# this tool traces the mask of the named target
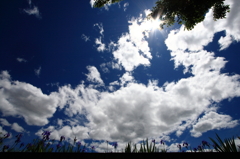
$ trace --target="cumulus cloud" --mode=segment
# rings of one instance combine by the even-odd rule
[[[16,60],[19,62],[26,62],[28,61],[23,58],[17,58]]]
[[[222,37],[222,35],[218,42],[220,45],[220,51],[225,49],[228,48],[233,41],[232,37],[230,35],[226,35],[228,36]]]
[[[192,136],[197,137],[201,136],[203,132],[210,131],[208,130],[218,129],[218,130],[222,128],[232,128],[238,125],[238,120],[232,120],[232,119],[229,115],[225,115],[219,114],[215,112],[210,112],[206,114],[201,118],[197,120],[199,121],[197,123],[193,125],[193,129],[190,131],[192,135]]]
[[[104,83],[100,76],[100,74],[97,69],[96,67],[92,66],[88,66],[87,68],[89,72],[90,73],[85,76],[87,76],[87,80],[101,85],[104,85]]]
[[[42,18],[41,17],[39,10],[37,6],[32,5],[32,1],[30,0],[28,1],[29,5],[29,8],[25,9],[22,10],[29,15],[34,15],[38,18]]]
[[[102,52],[105,50],[106,50],[105,45],[103,42],[102,44],[101,37],[97,38],[96,38],[95,42],[97,46],[98,44],[97,48],[97,51]]]
[[[11,126],[11,130],[12,129],[17,132],[24,132],[24,129],[16,123],[10,124],[6,119],[0,118],[0,121],[1,125],[6,126]]]
[[[118,61],[118,63],[122,65],[126,71],[133,71],[137,66],[142,65],[149,66],[150,64],[149,58],[144,57],[144,55],[142,55],[137,47],[130,41],[130,37],[129,34],[125,34],[127,35],[122,35],[118,42],[118,49],[115,51],[113,53],[114,58]]]
[[[218,32],[225,31],[226,35],[226,37],[221,39],[219,42],[220,46],[220,50],[226,49],[234,40],[239,41],[240,39],[240,21],[238,17],[240,16],[240,11],[239,13],[240,5],[240,1],[232,0],[227,0],[223,3],[229,4],[231,9],[230,13],[227,13],[226,18],[227,19],[223,19],[215,21],[213,19],[213,12],[211,9],[206,15],[204,21],[196,25],[194,29],[190,31],[184,31],[184,27],[183,25],[180,29],[171,31],[167,38],[165,42],[169,50],[175,51],[179,50],[183,50],[198,51],[203,49],[203,47],[208,45],[213,40],[214,34]],[[229,38],[231,37],[232,39]]]
[[[56,106],[57,102],[56,99],[52,98],[51,95],[47,95],[43,94],[41,90],[27,83],[16,81],[12,81],[10,76],[8,72],[7,71],[3,71],[0,75],[0,109],[4,117],[5,116],[23,117],[25,121],[28,125],[36,125],[40,126],[44,125],[48,123],[48,118],[52,117],[56,110],[57,104]]]
[[[11,127],[11,128],[17,132],[24,132],[24,129],[16,123],[13,123]]]
[[[11,125],[6,119],[0,118],[1,125],[7,126],[11,126]]]
[[[130,23],[129,28],[129,33],[126,33],[121,36],[116,44],[111,43],[111,44],[115,50],[113,52],[114,59],[120,64],[123,66],[126,71],[133,71],[138,65],[150,66],[150,59],[152,59],[152,55],[151,55],[147,40],[145,39],[148,37],[148,33],[151,29],[149,26],[150,22],[142,19],[144,19],[141,14],[139,18],[133,18],[128,22]]]

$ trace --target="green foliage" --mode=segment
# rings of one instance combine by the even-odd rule
[[[217,139],[217,141],[216,141],[211,138],[209,139],[214,143],[215,147],[214,147],[217,152],[240,152],[237,149],[236,145],[235,144],[234,137],[227,139],[226,139],[223,141],[216,133]]]
[[[111,4],[116,3],[121,1],[123,0],[95,0],[94,5],[92,5],[96,8],[100,8],[104,6],[106,4]]]
[[[142,144],[141,142],[140,148],[141,149],[137,150],[136,143],[132,148],[131,142],[126,145],[125,149],[125,153],[153,153],[158,152],[156,146],[155,147],[155,142],[151,142],[151,143],[149,146],[148,140],[147,138],[145,142],[144,139]],[[166,150],[161,151],[164,152],[166,152]]]
[[[230,12],[230,8],[229,5],[224,5],[224,0],[158,0],[152,10],[152,13],[149,14],[147,18],[149,19],[151,18],[156,19],[156,18],[160,19],[163,23],[160,24],[160,26],[163,30],[164,26],[168,27],[172,25],[176,22],[179,24],[183,24],[185,25],[185,29],[190,30],[192,30],[196,25],[197,24],[203,21],[205,17],[205,15],[209,10],[212,6],[213,8],[213,18],[215,21],[219,19],[225,18],[227,12]],[[96,0],[94,4],[94,7],[98,8],[102,7],[106,4],[119,2],[122,0]]]
[[[204,1],[196,0],[158,0],[155,7],[153,7],[152,12],[148,17],[149,18],[151,17],[155,19],[158,18],[163,21],[163,22],[160,27],[163,28],[166,24],[166,26],[170,26],[174,24],[175,22],[175,18],[178,23],[179,24],[183,24],[185,25],[185,29],[190,30],[194,28],[196,24],[197,24],[203,21],[205,17],[205,15],[209,10],[212,6],[213,8],[213,13],[214,11],[213,18],[215,20],[225,18],[227,12],[231,11],[230,10],[229,5],[224,5],[224,0],[208,0]]]

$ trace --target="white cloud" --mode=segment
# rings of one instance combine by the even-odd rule
[[[167,38],[165,42],[169,50],[175,51],[179,50],[183,50],[198,51],[203,49],[203,47],[208,45],[213,40],[214,34],[221,31],[225,31],[226,35],[226,38],[219,41],[220,46],[220,50],[226,49],[234,40],[239,41],[240,39],[240,19],[238,18],[240,15],[239,8],[240,10],[240,1],[232,0],[226,0],[225,3],[230,5],[230,13],[227,13],[226,18],[227,19],[223,19],[215,21],[213,19],[213,11],[211,10],[207,13],[205,18],[204,21],[196,25],[194,29],[190,31],[184,31],[184,26],[182,26],[179,30],[175,30],[171,31]],[[232,40],[228,39],[232,36]]]
[[[132,73],[127,72],[125,73],[124,74],[120,79],[121,83],[122,86],[129,82],[134,82],[134,77],[130,74]]]
[[[97,23],[93,25],[96,26],[99,28],[100,32],[100,33],[103,37],[103,33],[104,31],[102,23]]]
[[[148,60],[152,59],[152,56],[150,52],[150,49],[146,40],[147,36],[148,38],[148,33],[151,29],[151,27],[149,27],[151,22],[143,19],[141,14],[140,17],[135,19],[136,18],[132,18],[129,22],[130,23],[129,28],[129,33],[124,34],[121,36],[116,44],[112,43],[111,44],[115,50],[113,52],[114,59],[125,68],[126,71],[131,71],[133,70],[140,65],[149,66],[150,66],[150,61]]]
[[[11,125],[6,119],[0,118],[1,125],[7,126],[11,126]]]
[[[16,60],[19,62],[26,62],[28,61],[23,58],[17,58]]]
[[[142,65],[149,66],[150,64],[149,58],[144,57],[139,51],[141,51],[130,41],[130,37],[129,34],[125,34],[127,35],[122,35],[118,42],[118,49],[115,51],[113,53],[114,58],[118,61],[118,63],[122,65],[125,69],[127,71],[132,71],[136,67],[140,65]]]
[[[100,66],[103,72],[105,73],[109,73],[110,72],[108,68],[107,69],[107,64],[106,63],[102,63]]]
[[[193,129],[190,131],[192,135],[192,136],[197,137],[201,136],[203,132],[210,131],[208,130],[218,129],[218,130],[222,128],[232,128],[239,124],[237,120],[232,120],[232,119],[229,115],[225,115],[219,114],[215,112],[210,112],[206,114],[201,118],[197,120],[199,121],[197,123],[193,125]]]
[[[105,44],[101,42],[101,37],[97,38],[96,38],[95,42],[97,46],[98,44],[97,50],[100,52],[102,52],[106,50],[105,45]]]
[[[228,48],[233,41],[232,37],[230,35],[226,35],[228,36],[222,37],[222,35],[218,42],[220,45],[220,51],[225,49]]]
[[[85,41],[85,42],[90,41],[90,37],[85,35],[86,34],[82,34],[81,38]]]
[[[12,81],[7,71],[3,71],[0,75],[0,109],[4,117],[5,116],[23,117],[25,121],[28,125],[36,125],[40,126],[44,125],[48,123],[48,118],[52,117],[56,110],[57,104],[56,106],[57,102],[56,99],[52,98],[52,96],[43,94],[41,90],[27,83],[16,81]]]
[[[24,132],[24,129],[16,123],[13,123],[11,127],[14,131],[19,132]]]
[[[50,131],[51,133],[50,135],[50,139],[60,140],[60,137],[63,136],[64,136],[67,141],[69,139],[72,144],[74,139],[76,136],[77,142],[84,139],[90,139],[88,133],[88,128],[81,126],[77,125],[79,126],[71,126],[73,127],[68,126],[64,126],[60,128],[56,128],[53,126],[49,126],[48,128],[42,129],[41,128],[38,132],[34,133],[40,137],[42,137],[42,132],[45,131]],[[83,144],[85,143],[81,141],[82,145]]]
[[[95,0],[90,0],[90,4],[92,8],[93,8],[93,7]]]
[[[128,1],[127,3],[124,3],[123,7],[124,11],[126,11],[128,6],[129,6],[129,5]]]
[[[34,15],[38,18],[41,18],[40,13],[38,7],[33,5],[32,7],[32,1],[30,0],[28,1],[29,5],[29,8],[27,9],[23,9],[23,11],[29,15]]]
[[[41,67],[39,67],[39,68],[34,70],[35,74],[38,76],[39,76],[41,71]]]
[[[97,69],[96,67],[92,66],[87,66],[87,68],[89,72],[90,73],[85,76],[87,76],[87,80],[101,85],[104,85],[104,83],[100,76],[100,74]]]

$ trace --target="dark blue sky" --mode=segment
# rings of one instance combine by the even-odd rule
[[[29,142],[37,137],[45,130],[52,131],[51,137],[59,140],[62,134],[72,142],[75,136],[80,141],[87,143],[89,148],[94,145],[99,153],[106,151],[107,145],[102,141],[119,142],[118,150],[124,149],[127,142],[132,141],[136,143],[147,138],[156,139],[158,146],[161,139],[165,140],[168,151],[178,151],[177,143],[189,142],[192,148],[198,146],[202,141],[215,136],[215,132],[224,138],[239,135],[239,126],[240,82],[239,52],[240,28],[239,13],[240,5],[239,0],[228,0],[224,2],[230,5],[231,11],[225,19],[214,22],[212,18],[212,9],[207,13],[204,21],[196,26],[192,31],[184,31],[184,26],[175,25],[160,31],[154,21],[145,18],[155,4],[155,0],[148,1],[142,0],[125,0],[119,3],[101,8],[92,8],[91,1],[25,0],[14,1],[2,0],[0,4],[0,130],[4,134],[11,131],[12,137],[7,142],[14,142],[16,134],[24,133],[23,141]],[[113,150],[113,146],[107,147]]]

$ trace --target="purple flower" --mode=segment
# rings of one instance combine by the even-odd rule
[[[80,147],[81,146],[81,142],[79,142],[81,141],[77,142],[77,146]]]
[[[186,141],[185,143],[184,141],[183,146],[188,147],[188,143]]]
[[[20,148],[24,146],[24,143],[21,143],[20,146]]]
[[[15,143],[17,143],[21,142],[20,138],[17,138],[17,140],[15,140]]]
[[[77,140],[76,136],[75,135],[74,142],[75,144]]]
[[[10,135],[10,133],[8,133],[4,135],[4,138],[8,138]]]
[[[93,146],[90,148],[95,149],[95,147]]]
[[[153,139],[152,142],[155,143],[155,139]]]
[[[202,150],[202,146],[200,144],[198,147],[198,150]]]
[[[65,141],[65,137],[63,136],[61,136],[60,141],[61,143],[64,139]]]
[[[164,145],[164,141],[162,140],[159,142],[163,145]]]
[[[28,143],[27,146],[28,149],[32,147],[32,144],[30,143]]]
[[[116,149],[118,145],[117,142],[113,144],[114,148]]]
[[[43,140],[49,140],[49,135],[50,137],[51,132],[47,131],[45,131],[41,134],[43,135]]]
[[[194,148],[193,151],[196,152],[197,150],[197,148]]]
[[[203,140],[202,143],[203,146],[209,146],[209,143],[208,142]]]
[[[179,149],[180,151],[181,149],[181,145],[179,143],[177,146]]]
[[[21,138],[22,137],[22,133],[19,134],[15,136],[18,138]]]
[[[81,151],[83,152],[87,152],[87,150],[85,148]]]
[[[4,145],[2,150],[3,152],[9,148],[9,145]]]
[[[61,144],[58,144],[57,147],[58,150],[61,146]]]

